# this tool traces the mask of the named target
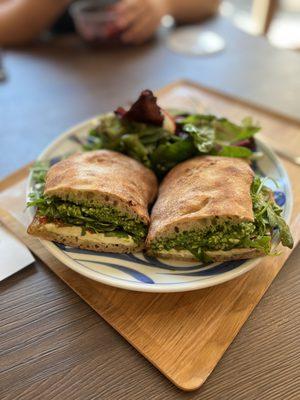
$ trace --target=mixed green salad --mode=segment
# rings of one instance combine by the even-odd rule
[[[139,98],[128,111],[120,107],[113,113],[107,114],[101,117],[98,125],[89,132],[87,143],[83,146],[85,150],[108,149],[118,151],[136,159],[151,169],[161,178],[172,168],[177,164],[194,156],[204,154],[253,159],[255,150],[255,143],[252,137],[261,129],[254,123],[250,117],[245,118],[239,126],[225,118],[204,114],[170,113],[160,108],[157,104],[156,99],[151,91],[146,90],[141,93]]]
[[[256,175],[251,186],[251,193],[254,216],[254,221],[237,223],[216,219],[205,229],[177,233],[154,241],[152,245],[152,251],[155,253],[163,250],[169,251],[174,249],[178,251],[183,250],[188,250],[197,258],[202,261],[208,262],[209,258],[205,252],[218,250],[227,251],[236,248],[254,248],[266,255],[271,253],[272,240],[273,236],[277,234],[277,240],[284,246],[291,248],[293,247],[293,240],[288,226],[282,216],[282,209],[272,200],[273,193],[264,185],[264,181]]]

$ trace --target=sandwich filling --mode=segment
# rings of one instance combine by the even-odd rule
[[[183,231],[155,239],[151,244],[151,251],[157,255],[177,251],[188,251],[198,259],[206,262],[210,261],[207,252],[220,250],[225,251],[229,251],[233,249],[256,249],[261,253],[266,255],[271,252],[272,239],[277,233],[279,241],[285,246],[293,248],[293,240],[287,224],[281,216],[282,210],[273,200],[272,192],[263,183],[259,177],[255,177],[251,187],[251,193],[254,216],[254,222],[245,221],[241,222],[236,222],[228,218],[220,220],[217,216],[211,219],[209,224],[201,228],[188,231]]]
[[[58,226],[76,226],[81,228],[81,237],[89,233],[101,233],[108,237],[131,238],[138,244],[144,240],[147,233],[147,226],[140,218],[125,213],[113,206],[108,204],[103,204],[96,207],[92,206],[87,203],[82,203],[78,204],[70,201],[65,201],[57,197],[48,197],[44,195],[32,198],[27,206],[37,206],[37,217],[42,218],[44,224],[53,223]]]

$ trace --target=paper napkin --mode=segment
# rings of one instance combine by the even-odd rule
[[[10,276],[16,272],[31,264],[34,260],[33,256],[25,245],[15,237],[5,228],[0,225],[0,281]],[[0,207],[8,211],[21,222],[25,225],[27,225],[29,220],[26,212],[25,211],[25,202],[26,182],[22,181],[1,192],[0,195]]]
[[[16,238],[7,230],[4,227],[0,226],[0,281],[1,281],[34,262],[34,259],[31,253],[25,245]]]

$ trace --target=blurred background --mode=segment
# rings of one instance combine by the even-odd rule
[[[45,146],[67,128],[94,115],[111,110],[136,98],[140,91],[147,88],[155,90],[179,79],[186,79],[298,120],[300,113],[300,53],[300,0],[118,0],[0,0],[0,119],[1,123],[0,138],[3,151],[0,161],[0,172],[3,176],[25,163],[35,159]]]
[[[300,0],[233,0],[231,1],[222,1],[220,8],[221,14],[227,17],[239,28],[253,35],[265,35],[272,45],[283,48],[293,49],[297,50],[300,49]]]
[[[40,2],[36,0],[0,0],[0,42],[3,46],[22,45],[27,44],[39,38],[48,39],[52,35],[63,34],[76,30],[86,42],[101,44],[110,41],[110,45],[117,42],[140,44],[150,39],[161,25],[169,29],[176,23],[195,23],[217,14],[229,19],[236,27],[252,35],[265,35],[272,45],[279,47],[298,50],[300,46],[300,0],[290,0],[188,0],[184,2],[176,0],[60,0],[53,2],[47,0]]]

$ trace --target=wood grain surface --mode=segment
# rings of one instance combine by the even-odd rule
[[[108,287],[81,277],[58,262],[42,248],[34,238],[24,236],[25,243],[58,275],[136,348],[170,379],[178,386],[186,390],[192,390],[202,385],[253,309],[280,269],[289,252],[285,249],[278,258],[269,257],[259,266],[249,273],[233,281],[216,287],[190,293],[158,295],[135,293]],[[243,114],[245,105],[224,98],[220,100],[218,95],[207,90],[202,90],[195,85],[183,82],[168,86],[159,93],[160,102],[180,108],[187,99],[192,99],[194,106],[204,104],[208,106],[215,104],[225,110],[233,108],[238,116]],[[21,231],[17,225],[0,213],[0,218],[15,232]],[[295,210],[299,210],[299,187],[295,184]],[[292,181],[296,183],[299,170],[294,174],[294,170],[289,170]],[[21,178],[21,173],[17,173],[12,179],[13,183],[17,177]],[[265,119],[266,127],[268,119],[273,122],[274,116]],[[256,111],[248,110],[252,116]],[[274,134],[278,131],[273,124]],[[6,180],[6,185],[10,182]]]
[[[280,256],[266,258],[253,271],[225,284],[203,290],[186,293],[158,294],[131,292],[106,286],[90,280],[77,274],[65,266],[56,259],[42,246],[38,240],[26,233],[26,227],[4,210],[0,208],[0,222],[15,235],[42,261],[130,343],[179,388],[189,391],[197,389],[203,384],[266,290],[291,253],[290,249],[282,249]],[[290,227],[297,247],[300,237],[300,213]]]
[[[298,400],[300,387],[300,315],[299,311],[300,275],[300,251],[299,246],[286,264],[204,386],[195,393],[183,393],[168,381],[124,340],[70,289],[39,261],[30,267],[1,283],[0,318],[1,322],[0,399],[55,399],[135,399],[268,400]],[[299,77],[300,54],[272,49],[264,39],[247,36],[222,19],[208,24],[209,28],[221,34],[227,42],[227,50],[211,58],[191,58],[170,53],[161,41],[124,51],[92,52],[72,40],[19,50],[6,51],[4,62],[9,77],[0,87],[0,142],[1,148],[0,171],[1,177],[36,157],[44,147],[62,131],[75,123],[134,98],[139,90],[146,87],[157,88],[181,76],[185,77],[296,118],[300,115],[300,83]],[[284,129],[281,142],[285,142]]]

